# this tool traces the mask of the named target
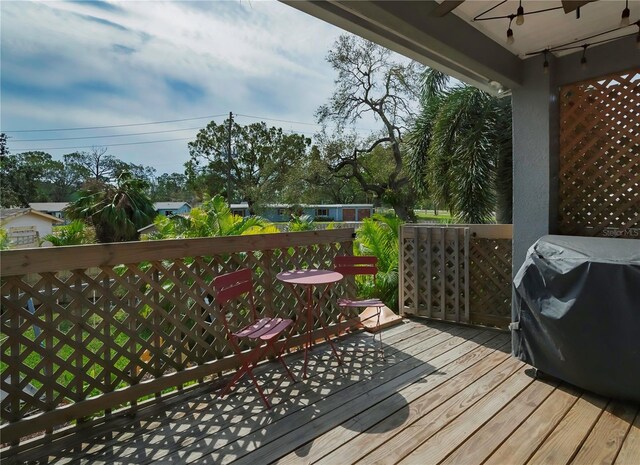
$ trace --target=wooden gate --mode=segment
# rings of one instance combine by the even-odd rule
[[[511,307],[511,247],[512,225],[471,225],[433,226],[410,224],[401,227],[400,270],[400,307],[403,315],[420,316],[448,321],[495,326],[506,328],[510,321]]]

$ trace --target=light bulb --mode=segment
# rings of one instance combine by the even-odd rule
[[[507,43],[508,45],[512,45],[515,41],[513,31],[510,27],[507,32]]]
[[[545,57],[545,60],[543,64],[543,70],[544,74],[548,74],[549,72],[549,63],[547,59]]]
[[[520,5],[517,10],[516,20],[516,24],[519,25],[523,25],[525,21],[524,12],[524,10],[522,6]]]
[[[630,26],[630,10],[627,6],[623,11],[621,17],[620,26],[626,27],[625,26]]]
[[[586,70],[587,68],[587,60],[586,56],[583,56],[581,59],[580,64],[581,62],[581,69]]]

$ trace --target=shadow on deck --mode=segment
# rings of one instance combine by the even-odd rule
[[[273,408],[267,411],[249,382],[245,378],[231,395],[220,401],[211,385],[201,386],[163,403],[140,410],[135,418],[122,417],[13,457],[3,457],[3,462],[16,463],[26,461],[93,464],[130,463],[303,463],[482,463],[597,463],[636,464],[640,453],[640,416],[637,405],[610,401],[553,380],[535,380],[529,367],[509,356],[510,340],[508,333],[439,323],[408,321],[384,332],[385,359],[373,351],[371,336],[365,333],[350,334],[339,342],[345,364],[339,367],[325,343],[316,347],[310,360],[308,380],[301,380],[302,353],[290,354],[286,360],[299,381],[293,384],[276,363],[267,363],[255,371],[268,386],[281,377],[286,377],[272,400]]]

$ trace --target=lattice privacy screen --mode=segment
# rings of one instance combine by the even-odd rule
[[[560,155],[559,178],[559,229],[562,234],[592,236],[616,236],[640,239],[640,69],[561,87],[560,94]]]

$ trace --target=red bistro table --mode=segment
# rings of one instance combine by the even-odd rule
[[[332,284],[333,284],[343,279],[343,274],[334,271],[318,269],[307,269],[303,270],[294,270],[282,272],[277,275],[277,279],[290,285],[299,302],[304,306],[307,322],[307,333],[308,337],[305,346],[305,352],[303,374],[305,379],[307,375],[308,350],[313,345],[313,336],[314,316],[318,318],[324,332],[325,339],[330,345],[334,355],[340,365],[342,362],[334,344],[330,339],[326,324],[321,312],[321,306]],[[314,306],[313,301],[313,287],[321,285],[326,285],[318,300]],[[295,286],[301,286],[306,288],[306,300],[303,292],[299,294]]]

